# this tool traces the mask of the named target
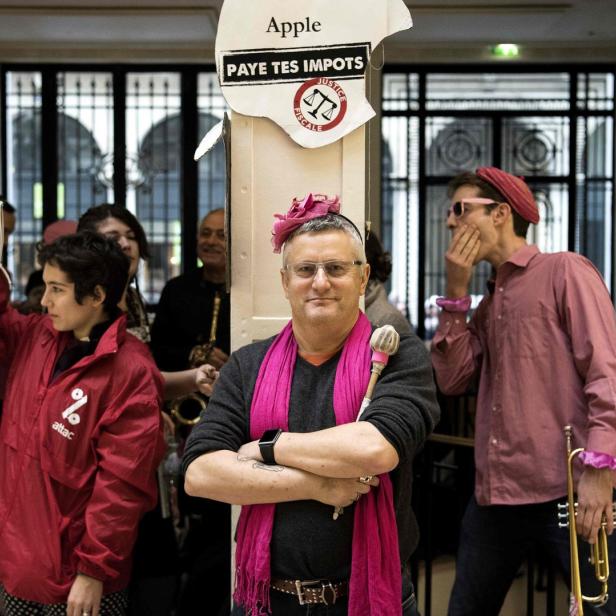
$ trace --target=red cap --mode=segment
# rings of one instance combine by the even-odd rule
[[[523,179],[503,171],[495,167],[481,167],[476,170],[476,176],[490,185],[503,195],[509,205],[525,220],[536,225],[540,219],[538,207],[531,191]]]
[[[52,243],[60,237],[76,233],[77,229],[77,222],[70,220],[58,220],[48,225],[45,229],[43,235],[43,241],[46,246]]]

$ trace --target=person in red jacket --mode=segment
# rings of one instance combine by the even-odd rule
[[[128,281],[129,260],[114,241],[93,233],[85,232],[62,237],[39,252],[46,289],[42,301],[48,315],[22,315],[8,305],[9,287],[4,271],[0,271],[0,362],[10,366],[4,410],[0,431],[0,612],[8,616],[23,615],[113,616],[125,614],[132,550],[140,517],[156,503],[155,470],[164,452],[161,415],[162,381],[145,344],[126,333],[126,317],[116,308]]]

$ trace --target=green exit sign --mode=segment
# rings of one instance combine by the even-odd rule
[[[518,45],[509,43],[505,43],[496,45],[492,49],[492,56],[500,58],[518,58],[520,51]]]

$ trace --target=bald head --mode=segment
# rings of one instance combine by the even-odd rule
[[[224,226],[224,209],[220,208],[210,212],[204,217],[199,226],[197,241],[197,254],[204,266],[204,278],[213,282],[224,282],[226,271],[226,240]]]

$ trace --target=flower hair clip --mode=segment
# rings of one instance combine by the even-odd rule
[[[297,228],[312,219],[323,216],[329,213],[339,214],[340,210],[340,201],[338,195],[331,199],[325,195],[309,193],[304,199],[300,200],[294,198],[290,210],[285,214],[273,214],[277,219],[274,223],[272,233],[272,243],[275,253],[280,253],[282,246],[291,233]]]

